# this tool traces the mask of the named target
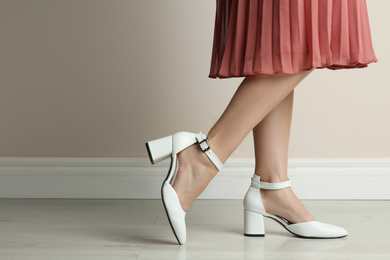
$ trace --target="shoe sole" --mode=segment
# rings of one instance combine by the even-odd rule
[[[254,234],[256,235],[253,234],[248,234],[244,233],[244,236],[251,237],[264,237],[265,235],[266,234],[259,235]]]
[[[154,161],[153,161],[150,149],[148,143],[145,143],[148,154],[151,164],[154,164]]]

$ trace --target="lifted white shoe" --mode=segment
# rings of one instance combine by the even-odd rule
[[[151,163],[154,164],[169,158],[171,158],[171,164],[167,176],[162,185],[161,194],[163,203],[170,225],[179,244],[183,245],[186,241],[186,225],[185,220],[186,212],[182,209],[179,198],[172,186],[176,176],[178,168],[177,154],[181,151],[195,143],[199,143],[201,149],[209,158],[217,168],[218,170],[222,170],[223,164],[211,149],[206,140],[207,136],[201,132],[197,134],[182,131],[174,134],[145,143]]]

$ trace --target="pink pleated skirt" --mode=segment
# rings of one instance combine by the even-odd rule
[[[209,78],[220,78],[241,77],[260,73],[269,74],[285,73],[293,74],[314,68],[326,68],[334,70],[366,67],[370,63],[378,61],[374,52],[371,36],[366,0],[216,0],[216,11],[213,46]]]

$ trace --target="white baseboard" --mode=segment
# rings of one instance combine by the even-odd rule
[[[0,162],[0,198],[68,198],[131,199],[153,199],[160,198],[160,187],[169,167],[169,160],[152,166],[146,158],[73,158],[43,157],[24,158],[20,157],[1,157]],[[289,162],[289,175],[294,190],[300,199],[390,199],[390,190],[388,186],[390,182],[390,158],[306,159],[297,159],[291,158]],[[230,158],[222,170],[199,198],[204,199],[242,199],[248,187],[254,168],[254,160],[245,158]]]

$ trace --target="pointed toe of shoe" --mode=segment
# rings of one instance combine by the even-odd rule
[[[177,240],[180,245],[184,245],[186,242],[186,232],[184,231],[185,232],[178,233],[177,236]]]
[[[344,229],[340,227],[332,225],[334,230],[333,233],[335,238],[336,237],[344,237],[348,235],[348,234],[347,230]]]
[[[344,237],[348,235],[348,232],[344,229],[340,227],[333,225],[316,221],[312,221],[310,222],[300,223],[289,225],[288,229],[293,233],[299,236],[309,238],[339,238]]]
[[[177,240],[180,245],[184,245],[186,242],[186,229],[185,216],[185,212],[184,215],[182,217],[178,218],[171,218],[171,225]]]
[[[169,221],[172,229],[179,244],[183,245],[186,241],[186,227],[185,218],[186,212],[182,208],[177,194],[170,184],[168,182],[164,182],[162,189],[162,198],[167,215]]]

